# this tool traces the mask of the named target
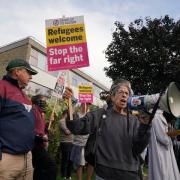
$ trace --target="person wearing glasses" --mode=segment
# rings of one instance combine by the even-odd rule
[[[130,83],[126,80],[122,81],[113,83],[110,90],[111,106],[104,112],[101,108],[97,110],[87,113],[84,117],[71,120],[67,119],[66,123],[68,128],[74,134],[91,134],[96,132],[99,120],[103,121],[100,129],[98,129],[97,137],[96,156],[95,168],[96,174],[96,180],[140,180],[138,172],[140,165],[139,156],[143,151],[149,142],[151,125],[148,125],[149,118],[143,119],[139,122],[138,118],[130,113],[127,105],[128,99],[131,93]],[[69,93],[69,97],[72,95]]]

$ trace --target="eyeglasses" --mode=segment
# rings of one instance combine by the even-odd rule
[[[124,95],[129,96],[129,92],[128,91],[124,91],[120,90],[121,91],[116,92],[116,95]]]

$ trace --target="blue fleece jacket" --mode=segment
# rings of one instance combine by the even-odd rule
[[[0,160],[1,158],[1,152],[5,152],[11,154],[22,154],[26,153],[32,149],[34,140],[34,118],[32,108],[32,104],[30,100],[23,92],[19,87],[17,81],[6,75],[6,76],[3,77],[3,80],[0,80]]]

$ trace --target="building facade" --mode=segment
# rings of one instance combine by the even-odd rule
[[[27,60],[31,65],[32,67],[38,71],[38,73],[35,77],[34,75],[33,78],[26,89],[26,93],[34,95],[34,94],[41,93],[47,96],[55,96],[57,95],[53,93],[59,74],[63,72],[62,71],[58,71],[48,72],[46,56],[46,49],[42,44],[32,37],[27,37],[27,38],[5,45],[1,47],[0,48],[0,78],[3,78],[2,77],[6,72],[5,68],[10,60],[15,58],[19,58]],[[78,99],[78,85],[84,85],[91,84],[93,88],[93,104],[99,106],[101,106],[105,103],[101,101],[99,96],[100,92],[105,91],[103,90],[108,91],[108,88],[103,85],[88,75],[78,69],[73,69],[65,71],[68,76],[68,80],[66,77],[65,85],[70,85],[74,92],[74,96]]]

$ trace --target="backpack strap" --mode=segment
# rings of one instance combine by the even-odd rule
[[[107,115],[105,114],[107,114],[106,109],[103,108],[102,111],[100,118],[100,120],[98,124],[97,131],[97,135],[100,135],[101,133],[103,124],[105,119],[106,119]]]
[[[95,166],[93,167],[96,167],[96,157],[97,159],[96,154],[99,143],[98,142],[100,134],[101,136],[102,128],[103,124],[105,119],[106,119],[107,115],[106,114],[107,112],[105,108],[103,108],[101,114],[100,119],[98,123],[98,125],[96,129],[96,133],[95,131],[96,135],[95,144]]]

